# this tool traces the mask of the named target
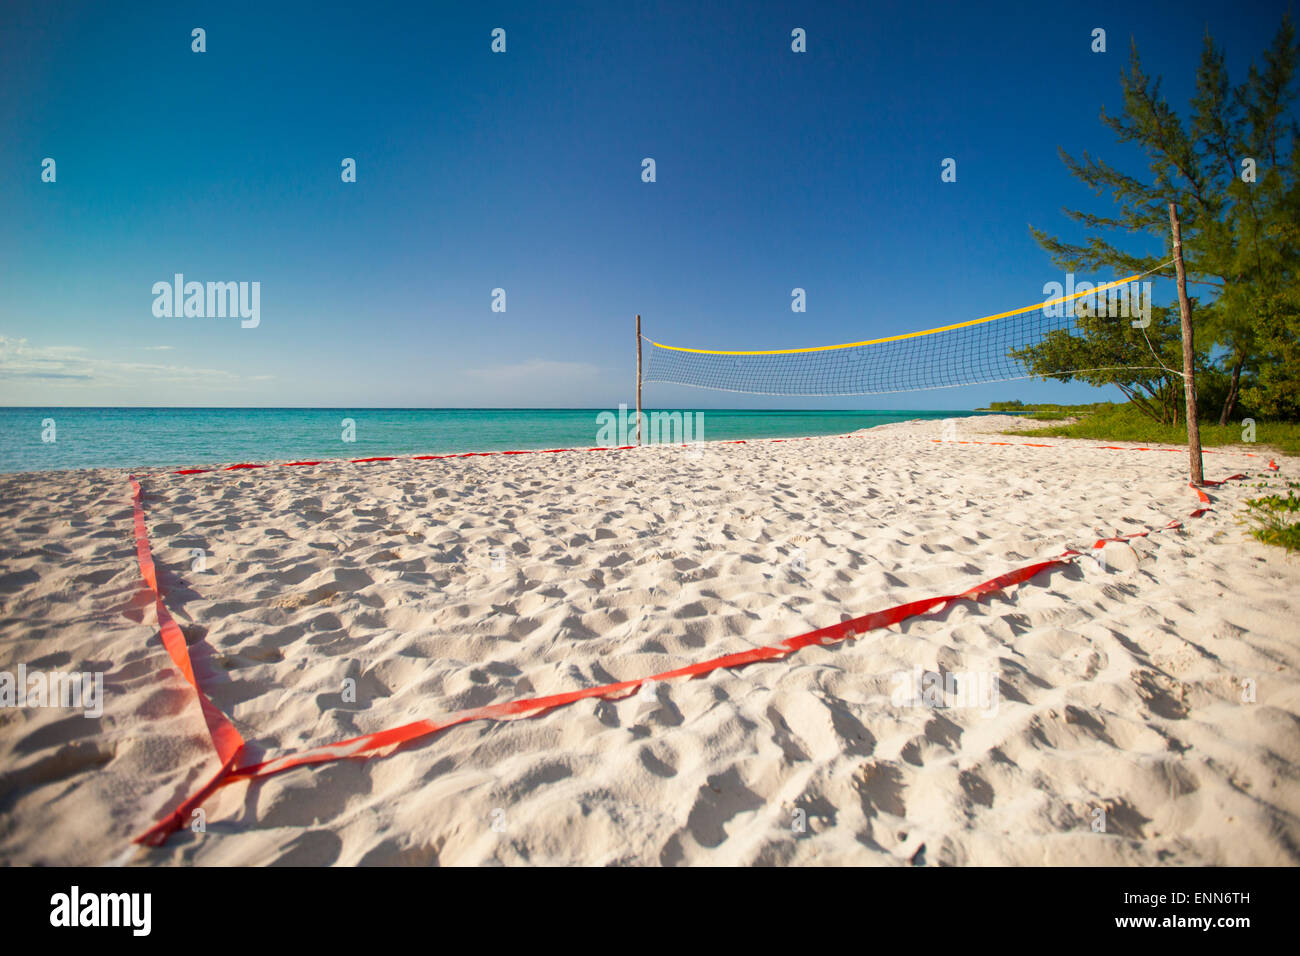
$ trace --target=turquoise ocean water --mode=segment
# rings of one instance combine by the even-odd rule
[[[599,409],[494,409],[110,408],[50,408],[0,407],[0,472],[15,472],[98,467],[150,468],[196,466],[247,461],[276,461],[538,448],[581,447],[618,443],[600,440]],[[970,411],[856,411],[701,409],[704,441],[837,434],[892,422],[971,415]],[[345,418],[354,422],[354,441],[344,441]]]

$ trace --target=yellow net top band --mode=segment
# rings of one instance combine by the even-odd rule
[[[1086,290],[1016,309],[963,322],[936,328],[863,341],[834,345],[788,349],[745,351],[699,349],[671,346],[648,340],[654,347],[682,352],[722,355],[770,355],[804,353],[844,349],[915,338],[977,325],[1063,303],[1087,295],[1093,295],[1134,281],[1151,273],[1133,275]]]

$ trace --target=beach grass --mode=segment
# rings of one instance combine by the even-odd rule
[[[1030,436],[1081,438],[1096,440],[1170,444],[1187,444],[1185,424],[1172,425],[1155,422],[1133,406],[1126,404],[1103,403],[1092,405],[1070,406],[1026,406],[1030,420],[1061,421],[1070,417],[1078,417],[1078,421],[1011,433]],[[1242,440],[1246,430],[1240,422],[1221,426],[1214,422],[1200,422],[1200,436],[1203,447],[1241,446],[1246,449],[1268,447],[1288,455],[1300,455],[1300,423],[1259,420],[1255,423],[1255,443]]]

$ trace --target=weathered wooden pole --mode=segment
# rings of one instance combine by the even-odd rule
[[[639,314],[637,317],[637,445],[641,445],[641,317]]]
[[[1184,383],[1191,484],[1198,488],[1204,484],[1202,451],[1200,441],[1194,375],[1195,352],[1189,300],[1187,296],[1185,270],[1181,242],[1180,224],[1175,203],[1170,201],[1169,209],[1177,287],[1180,311],[1184,373]]]

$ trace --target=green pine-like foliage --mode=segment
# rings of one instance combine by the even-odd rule
[[[1299,48],[1289,14],[1266,51],[1241,84],[1231,86],[1221,49],[1206,35],[1188,119],[1182,119],[1161,94],[1161,81],[1144,73],[1135,43],[1122,78],[1123,108],[1118,116],[1102,110],[1101,119],[1118,143],[1135,145],[1147,160],[1146,174],[1133,175],[1085,151],[1080,158],[1060,152],[1072,175],[1111,200],[1111,212],[1066,209],[1066,215],[1084,227],[1085,241],[1072,244],[1031,226],[1031,233],[1061,269],[1076,271],[1110,269],[1122,274],[1147,272],[1173,259],[1168,203],[1178,204],[1197,356],[1198,398],[1214,397],[1221,425],[1240,409],[1277,419],[1300,418],[1300,276],[1300,134],[1295,111]],[[1118,385],[1143,412],[1160,422],[1175,421],[1182,389],[1179,321],[1177,308],[1156,311],[1145,341],[1127,318],[1085,318],[1074,338],[1061,332],[1017,354],[1035,375]],[[1143,234],[1159,239],[1162,252],[1146,255],[1130,251],[1116,242]],[[1253,162],[1254,182],[1243,180],[1249,160]],[[1172,265],[1158,273],[1172,279]]]

